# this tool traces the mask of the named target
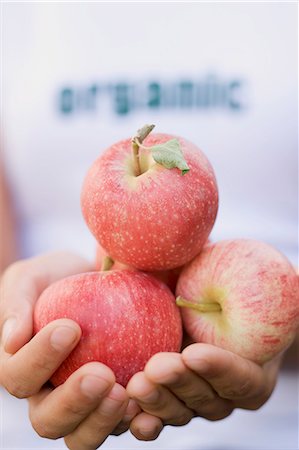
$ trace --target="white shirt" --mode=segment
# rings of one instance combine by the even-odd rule
[[[90,258],[94,256],[95,242],[84,223],[80,209],[80,190],[85,173],[98,154],[115,141],[131,135],[146,122],[157,123],[157,131],[180,135],[196,143],[207,155],[214,167],[220,191],[220,209],[212,235],[213,240],[242,237],[265,240],[282,251],[297,264],[297,149],[296,8],[295,4],[132,3],[4,3],[3,8],[3,102],[4,158],[21,224],[23,257],[58,248],[74,250]],[[102,448],[136,448],[191,449],[204,448],[269,449],[296,448],[296,379],[282,378],[275,394],[264,408],[254,413],[238,411],[223,422],[211,423],[198,419],[186,428],[167,428],[155,443],[141,443],[129,437],[109,438]],[[2,392],[2,448],[64,448],[63,442],[41,441],[30,428],[24,402],[15,400]]]

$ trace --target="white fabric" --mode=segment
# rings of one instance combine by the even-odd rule
[[[79,200],[82,181],[87,169],[100,152],[113,142],[134,133],[143,123],[156,122],[158,131],[181,135],[198,144],[205,152],[215,168],[220,194],[220,209],[211,239],[250,237],[264,240],[276,246],[297,264],[297,84],[296,50],[297,40],[296,4],[269,4],[161,3],[3,3],[2,49],[3,67],[2,73],[3,153],[19,215],[23,257],[59,248],[75,250],[91,258],[94,254],[95,243],[82,219]],[[282,378],[275,394],[260,412],[237,412],[225,421],[216,424],[198,420],[183,429],[168,428],[156,442],[146,444],[127,438],[109,438],[103,448],[224,449],[295,449],[297,444],[297,388],[295,378]],[[156,80],[160,83],[165,99],[169,90],[173,93],[180,81],[191,80],[201,86],[226,86],[237,81],[240,85],[236,87],[230,101],[234,106],[179,106],[174,100],[174,107],[151,108],[143,106],[148,83]],[[24,402],[15,400],[2,392],[2,448],[63,448],[63,443],[41,440],[31,431]],[[122,115],[115,112],[114,88],[120,82],[135,85],[135,110]],[[59,109],[62,88],[73,88],[76,106],[72,112],[62,113]],[[95,84],[99,90],[96,97],[88,97],[86,93]],[[87,101],[96,102],[96,109],[84,107]]]

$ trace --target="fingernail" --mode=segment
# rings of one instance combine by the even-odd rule
[[[125,415],[123,417],[122,422],[131,422],[131,421],[135,416],[141,412],[141,410],[135,400],[131,399],[130,398],[128,405],[126,409]]]
[[[210,365],[207,360],[201,359],[197,359],[193,358],[195,359],[188,359],[188,361],[186,361],[186,365],[192,370],[195,370],[203,374],[208,373],[210,369]]]
[[[2,331],[2,339],[4,350],[5,348],[9,342],[10,338],[12,335],[17,326],[17,319],[15,318],[11,318],[7,319],[3,326]]]
[[[81,389],[84,394],[85,395],[90,398],[93,399],[100,397],[106,392],[111,385],[108,381],[103,378],[97,377],[99,376],[90,375],[86,375],[82,380],[80,384]]]
[[[190,346],[185,348],[182,353],[183,360],[186,366],[190,368],[191,370],[195,370],[200,372],[203,373],[209,372],[211,366],[209,360],[208,356],[205,351],[203,353],[202,349],[198,346],[202,344],[194,344]]]
[[[64,350],[72,344],[77,340],[78,335],[77,331],[70,327],[65,326],[61,326],[53,330],[51,336],[50,341],[53,348],[58,351]]]
[[[114,413],[120,409],[123,405],[126,399],[124,394],[123,389],[120,385],[115,384],[108,397],[105,398],[101,404],[100,408],[103,413],[109,415]]]
[[[150,438],[154,439],[158,436],[160,432],[160,428],[156,427],[155,426],[154,430],[144,429],[140,429],[138,430],[141,435],[146,438]]]
[[[160,395],[160,391],[156,388],[147,394],[143,396],[139,396],[138,399],[139,399],[143,402],[148,403],[156,403],[159,399]]]

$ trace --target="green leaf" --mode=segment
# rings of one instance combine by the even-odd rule
[[[167,142],[150,147],[151,152],[154,160],[159,164],[168,169],[176,168],[180,169],[183,175],[189,171],[190,169],[187,164],[182,153],[179,141],[176,139],[172,139]]]

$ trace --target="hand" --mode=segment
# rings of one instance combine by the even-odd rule
[[[182,353],[160,353],[153,356],[147,364],[143,372],[136,374],[130,381],[127,387],[127,391],[130,397],[134,398],[144,412],[133,418],[130,427],[131,433],[140,440],[151,440],[156,438],[166,424],[177,425],[183,425],[189,422],[193,417],[198,416],[211,420],[220,420],[230,415],[234,408],[257,409],[263,405],[270,396],[274,388],[279,367],[280,358],[273,360],[262,367],[231,352],[206,344],[192,344],[184,349]]]
[[[61,319],[51,322],[32,338],[33,325],[32,321],[34,305],[42,291],[51,283],[63,277],[92,269],[88,263],[80,257],[65,253],[56,253],[41,256],[16,263],[9,267],[3,275],[1,281],[0,322],[2,337],[0,345],[0,382],[13,396],[29,399],[29,412],[32,425],[39,435],[52,439],[63,437],[69,449],[89,450],[97,448],[112,431],[119,433],[128,428],[130,420],[140,411],[135,402],[129,401],[125,388],[115,383],[114,375],[109,368],[98,362],[92,362],[83,366],[70,376],[64,384],[54,389],[45,384],[62,362],[76,346],[81,336],[80,327],[73,320]]]

